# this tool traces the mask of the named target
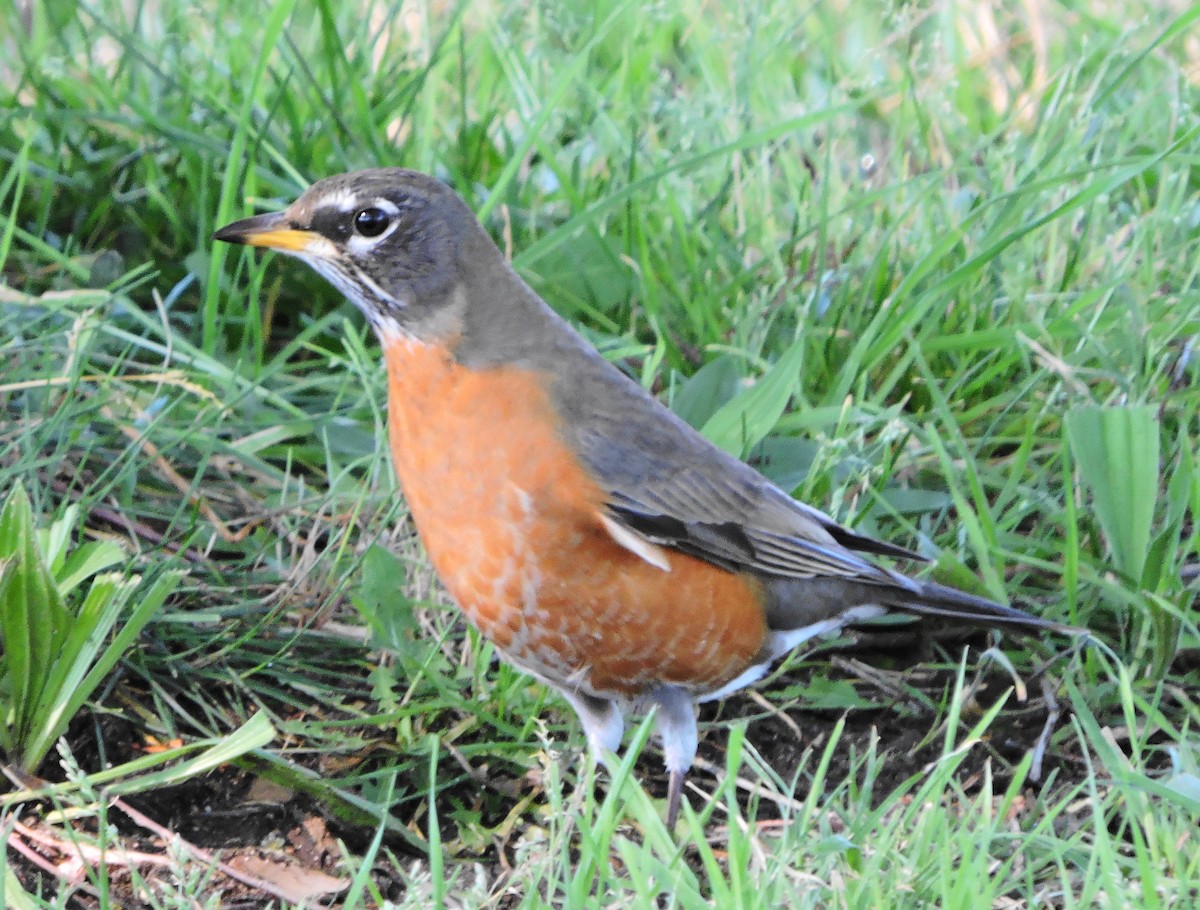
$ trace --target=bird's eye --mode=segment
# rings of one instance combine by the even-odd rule
[[[377,207],[369,207],[358,212],[354,217],[354,225],[357,232],[364,237],[371,238],[381,235],[388,227],[390,223],[390,217],[388,213]]]

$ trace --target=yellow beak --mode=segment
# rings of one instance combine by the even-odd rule
[[[218,241],[268,248],[290,253],[300,253],[313,252],[318,245],[327,245],[327,241],[318,233],[292,228],[282,212],[259,215],[234,222],[221,228],[214,233],[214,239]]]

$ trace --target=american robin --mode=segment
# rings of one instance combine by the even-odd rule
[[[784,493],[750,467],[712,444],[602,357],[516,274],[466,204],[452,190],[429,176],[403,169],[373,169],[318,181],[284,211],[237,221],[215,232],[216,240],[274,249],[298,257],[327,279],[363,313],[381,342],[388,378],[389,431],[396,472],[416,527],[438,576],[467,617],[513,664],[560,692],[577,712],[591,747],[601,758],[620,748],[626,711],[653,709],[669,775],[667,823],[674,827],[684,779],[697,750],[696,703],[725,696],[759,680],[775,659],[808,640],[895,609],[971,625],[1070,631],[1067,627],[939,584],[907,577],[866,557],[921,558],[906,549],[861,535]]]

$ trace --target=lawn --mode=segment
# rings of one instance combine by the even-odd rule
[[[0,679],[7,789],[0,797],[4,907],[451,907],[1176,908],[1200,906],[1200,532],[1200,364],[1200,7],[1165,0],[972,3],[479,3],[14,0],[0,7]],[[692,423],[793,493],[854,527],[928,555],[936,578],[1092,631],[1089,641],[880,626],[791,655],[757,688],[702,709],[700,754],[678,830],[665,829],[661,756],[642,724],[618,769],[593,768],[571,709],[505,664],[459,617],[426,563],[390,470],[379,347],[356,310],[298,263],[212,242],[216,226],[285,204],[320,176],[383,164],[423,169],[456,187],[529,283],[603,352]]]

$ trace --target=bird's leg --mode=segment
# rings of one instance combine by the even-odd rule
[[[586,777],[581,770],[576,779],[577,792],[582,800],[584,794],[592,792],[597,764],[609,765],[620,745],[624,730],[624,719],[620,707],[615,701],[603,699],[574,690],[553,685],[573,708],[579,718],[588,741],[590,757]]]
[[[609,758],[619,750],[624,730],[624,720],[621,710],[615,701],[600,698],[573,690],[556,687],[576,712],[587,738],[590,749],[596,760],[607,765]]]
[[[678,686],[662,685],[649,698],[656,706],[656,728],[662,742],[666,767],[669,773],[668,798],[666,823],[669,829],[674,828],[682,800],[682,791],[685,775],[693,764],[697,749],[698,737],[693,697],[686,690]]]
[[[669,775],[666,821],[667,829],[673,831],[675,827],[681,802],[683,785],[685,777],[685,772],[672,770]]]

